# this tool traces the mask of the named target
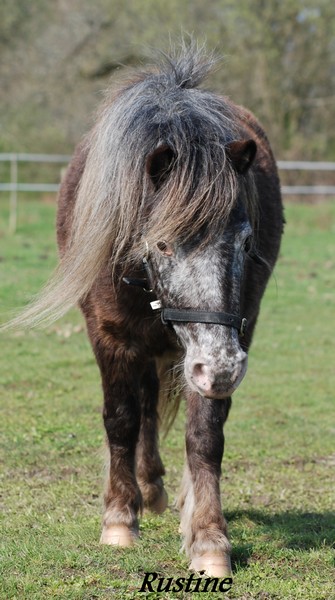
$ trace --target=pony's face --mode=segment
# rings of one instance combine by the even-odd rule
[[[215,220],[215,233],[213,229],[213,221],[206,224],[206,213],[197,234],[190,235],[188,230],[185,238],[173,243],[168,240],[160,240],[150,254],[155,289],[163,307],[186,311],[198,311],[226,313],[231,316],[244,317],[240,313],[240,300],[244,269],[245,255],[249,248],[252,230],[244,203],[238,192],[232,209],[228,210],[228,218],[219,217],[223,222]],[[172,320],[172,325],[185,351],[184,366],[185,378],[191,389],[208,398],[222,399],[230,396],[242,381],[247,369],[247,355],[240,346],[239,332],[234,326],[199,322],[178,322]],[[232,142],[226,145],[223,165],[232,167],[237,183],[240,176],[244,178],[254,159],[257,149],[254,140]],[[153,185],[158,190],[165,181],[169,182],[170,175],[174,170],[173,154],[166,145],[159,146],[148,161],[147,170]],[[217,215],[218,203],[213,209]],[[218,181],[213,172],[214,182]],[[215,201],[220,204],[220,196]],[[227,206],[223,198],[222,206]],[[207,163],[208,170],[212,163]],[[236,190],[240,188],[238,183]]]
[[[245,256],[249,249],[252,230],[244,210],[239,206],[233,210],[223,230],[205,241],[200,233],[184,243],[171,244],[167,241],[159,241],[151,253],[151,264],[156,292],[164,307],[186,310],[224,312],[240,316],[240,293],[244,270]],[[230,396],[242,381],[247,369],[247,354],[241,349],[238,329],[224,325],[200,323],[181,323],[173,322],[173,328],[185,350],[184,371],[188,385],[195,391],[206,397],[220,399]]]

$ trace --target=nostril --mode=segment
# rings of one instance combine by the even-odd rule
[[[241,376],[241,374],[243,379],[247,366],[248,357],[247,353],[241,351],[240,355],[237,358],[237,360],[233,369],[231,373],[231,377],[230,379],[232,384],[235,384],[236,380],[237,382]]]
[[[237,358],[237,362],[239,362],[244,363],[248,356],[248,354],[242,350],[237,354],[236,360]]]
[[[205,364],[201,363],[195,363],[192,368],[192,374],[191,378],[201,389],[206,390],[210,389],[212,384],[210,376],[210,371],[209,367]]]
[[[199,377],[204,374],[204,369],[205,365],[201,363],[196,363],[193,367],[193,374],[195,377]]]
[[[237,381],[243,368],[243,363],[242,361],[236,365],[234,370],[231,372],[230,377],[230,382],[233,384]]]

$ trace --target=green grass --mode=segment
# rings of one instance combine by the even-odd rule
[[[335,515],[334,511],[335,421],[334,416],[335,204],[327,203],[316,205],[287,205],[286,214],[288,221],[280,261],[268,288],[252,350],[248,375],[235,395],[233,407],[226,429],[226,450],[223,464],[222,487],[223,508],[229,522],[233,553],[234,580],[231,592],[224,597],[238,599],[277,599],[330,600],[335,598],[334,565]],[[166,577],[188,577],[187,560],[179,554],[178,515],[172,503],[178,489],[183,461],[183,417],[181,413],[167,439],[162,441],[162,452],[167,470],[166,483],[172,506],[163,517],[144,517],[141,539],[134,549],[122,550],[99,546],[103,476],[103,429],[100,415],[101,395],[98,372],[79,313],[74,311],[45,331],[13,332],[1,336],[0,405],[0,487],[1,529],[0,552],[0,600],[75,599],[182,598],[182,593],[138,594],[145,571],[155,571]],[[29,201],[21,202],[17,234],[8,236],[5,200],[1,200],[0,242],[1,314],[6,315],[9,309],[23,305],[31,294],[36,293],[56,263],[53,205]],[[216,593],[202,593],[191,597],[216,598]]]

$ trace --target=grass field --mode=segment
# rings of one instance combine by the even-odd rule
[[[226,429],[226,450],[223,464],[222,497],[233,546],[233,587],[225,597],[233,599],[335,600],[334,552],[335,530],[335,433],[334,400],[335,377],[334,346],[335,305],[335,203],[287,206],[286,215],[288,222],[279,264],[267,290],[249,364],[248,375],[234,397],[234,403]],[[167,470],[166,483],[170,498],[170,507],[163,517],[146,516],[142,522],[142,538],[133,550],[122,550],[99,546],[103,468],[103,434],[99,375],[79,313],[75,311],[44,331],[15,331],[1,336],[0,371],[0,499],[1,513],[0,600],[90,599],[171,598],[190,597],[176,593],[138,593],[145,573],[154,571],[166,577],[188,577],[187,562],[179,553],[178,516],[173,504],[179,485],[183,460],[183,416],[182,411],[167,439],[162,441],[162,452]],[[8,236],[6,202],[1,199],[0,244],[0,308],[4,318],[9,308],[21,306],[43,284],[56,262],[53,222],[55,210],[53,204],[21,201],[17,234]],[[192,594],[192,598],[223,598],[215,593]]]

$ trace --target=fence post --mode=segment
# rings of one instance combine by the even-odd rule
[[[17,154],[12,154],[11,158],[10,167],[11,192],[10,195],[10,204],[9,227],[9,232],[13,234],[16,230],[17,224],[17,195],[18,173],[18,167]]]

